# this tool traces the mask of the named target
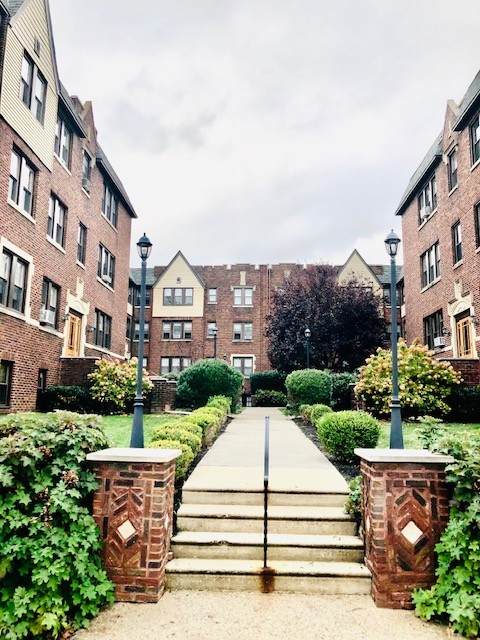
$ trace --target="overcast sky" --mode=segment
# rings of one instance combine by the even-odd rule
[[[392,227],[400,234],[401,221],[393,215],[410,177],[442,128],[447,99],[460,100],[480,67],[480,0],[265,0],[50,0],[59,72],[69,92],[84,101],[92,99],[100,143],[123,182],[139,216],[132,229],[133,245],[145,231],[153,243],[151,264],[167,264],[179,248],[193,264],[304,262],[343,263],[355,246],[369,263],[389,262],[382,241]],[[131,258],[132,266],[139,266],[135,248]]]

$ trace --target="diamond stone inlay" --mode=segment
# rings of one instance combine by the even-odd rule
[[[403,535],[412,545],[416,543],[423,534],[422,530],[411,520],[403,529],[401,532]]]
[[[123,524],[119,526],[117,530],[118,532],[125,541],[131,537],[136,531],[132,524],[129,520],[126,520]]]

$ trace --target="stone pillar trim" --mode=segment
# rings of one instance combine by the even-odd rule
[[[149,463],[165,463],[176,459],[182,454],[181,450],[175,449],[121,448],[110,448],[87,454],[86,459],[93,462],[116,462]]]
[[[435,454],[425,450],[400,450],[356,449],[355,453],[361,458],[362,490],[362,511],[364,523],[365,563],[372,575],[371,595],[377,606],[398,609],[413,609],[411,595],[414,588],[430,588],[435,582],[436,557],[434,549],[448,523],[450,490],[446,480],[445,466],[455,460],[451,456]]]

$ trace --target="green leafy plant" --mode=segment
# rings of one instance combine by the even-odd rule
[[[351,400],[351,393],[352,385],[357,382],[358,378],[355,374],[346,372],[341,373],[331,373],[332,385],[332,395],[331,406],[336,410],[348,410],[352,407]]]
[[[232,406],[236,406],[239,398],[243,381],[242,374],[222,360],[214,359],[205,359],[196,362],[181,372],[176,390],[175,402],[177,406],[196,408],[205,405],[211,396],[223,395],[231,399]]]
[[[312,425],[316,425],[316,424],[321,417],[326,414],[333,413],[333,410],[328,406],[324,404],[315,404],[310,406],[307,415],[308,415],[308,419]]]
[[[480,422],[480,386],[470,386],[458,385],[453,388],[450,397],[447,399],[450,406],[450,412],[447,420],[457,422]]]
[[[104,413],[123,413],[131,411],[136,392],[137,376],[137,359],[133,358],[128,361],[111,361],[103,359],[97,361],[95,371],[88,375],[91,385],[90,389],[93,398],[99,401]],[[143,373],[142,386],[144,396],[151,390],[153,386],[145,369]]]
[[[455,461],[447,466],[447,480],[452,484],[453,490],[449,522],[435,549],[437,554],[436,584],[429,590],[416,590],[413,594],[416,615],[427,620],[437,617],[446,619],[452,624],[453,630],[468,638],[478,638],[480,634],[480,437],[474,437],[468,432],[458,433],[454,435],[446,434],[436,439],[431,450],[452,455]]]
[[[221,395],[217,395],[209,398],[206,404],[206,407],[214,407],[222,410],[225,415],[231,411],[232,402],[231,398]]]
[[[93,399],[89,388],[77,386],[52,386],[47,388],[41,393],[40,400],[40,409],[46,412],[50,412],[54,410],[65,410],[80,413],[96,413],[98,410],[98,403]]]
[[[151,441],[151,446],[155,447],[157,442],[161,440],[176,440],[189,446],[194,456],[201,449],[202,441],[202,437],[194,433],[188,426],[195,426],[188,423],[178,423],[164,426],[153,431]]]
[[[287,397],[284,392],[269,390],[259,390],[255,392],[254,400],[255,406],[286,406],[287,402]]]
[[[362,524],[362,476],[358,475],[349,482],[349,488],[350,492],[345,502],[344,509],[346,513],[354,517],[357,523],[358,532],[361,534]]]
[[[378,442],[380,431],[380,427],[378,421],[368,413],[352,411],[343,411],[334,413],[326,413],[317,423],[317,432],[327,451],[341,461],[351,463],[356,459],[354,448],[375,448]]]
[[[250,377],[251,392],[255,396],[259,390],[278,391],[284,393],[286,392],[285,382],[287,374],[279,371],[272,370],[255,373],[253,373]]]
[[[331,377],[328,372],[314,369],[307,369],[291,372],[286,379],[286,386],[291,403],[296,406],[303,404],[315,404],[319,403],[329,405],[331,400],[332,386]]]
[[[88,509],[91,494],[96,487],[95,475],[85,459],[87,453],[106,447],[108,443],[97,416],[85,416],[64,412],[37,416],[9,416],[0,419],[0,636],[9,640],[33,637],[58,638],[88,624],[104,605],[113,601],[114,585],[107,579],[99,553],[101,546],[99,531]]]
[[[431,350],[415,341],[410,347],[401,339],[398,344],[398,372],[399,392],[402,408],[402,414],[412,416],[429,414],[444,415],[450,410],[447,401],[453,387],[459,384],[460,376],[449,363],[433,360]],[[380,415],[388,415],[389,411],[392,389],[392,358],[390,350],[379,348],[376,354],[367,359],[367,364],[360,369],[360,375],[354,391],[365,403],[367,410]]]
[[[171,439],[161,439],[151,443],[149,448],[179,449],[182,453],[176,460],[175,473],[175,477],[177,480],[183,478],[187,473],[195,457],[191,448],[186,444],[177,440]]]
[[[442,420],[431,416],[421,416],[417,419],[420,425],[415,431],[415,432],[422,444],[423,448],[430,449],[436,440],[445,433],[446,428]]]

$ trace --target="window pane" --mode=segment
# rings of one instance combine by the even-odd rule
[[[190,322],[185,322],[184,325],[184,338],[187,339],[191,339],[192,335],[192,323]]]
[[[183,299],[183,292],[182,288],[175,288],[174,291],[174,297],[175,305],[182,305]]]
[[[253,335],[252,326],[253,326],[252,323],[245,323],[244,328],[244,339],[247,340],[251,340]]]
[[[173,323],[173,338],[176,339],[181,339],[182,337],[182,323],[180,323],[176,322],[178,323]]]
[[[253,289],[249,288],[248,288],[244,290],[245,292],[245,305],[251,305],[253,300]]]
[[[164,291],[164,304],[167,305],[171,305],[173,300],[172,299],[172,289],[170,288],[165,288]]]
[[[193,289],[191,288],[186,288],[185,291],[185,303],[186,305],[190,305],[193,304]]]
[[[8,283],[10,274],[11,266],[11,258],[10,254],[3,252],[2,256],[2,260],[0,264],[0,304],[7,306],[8,288]]]

